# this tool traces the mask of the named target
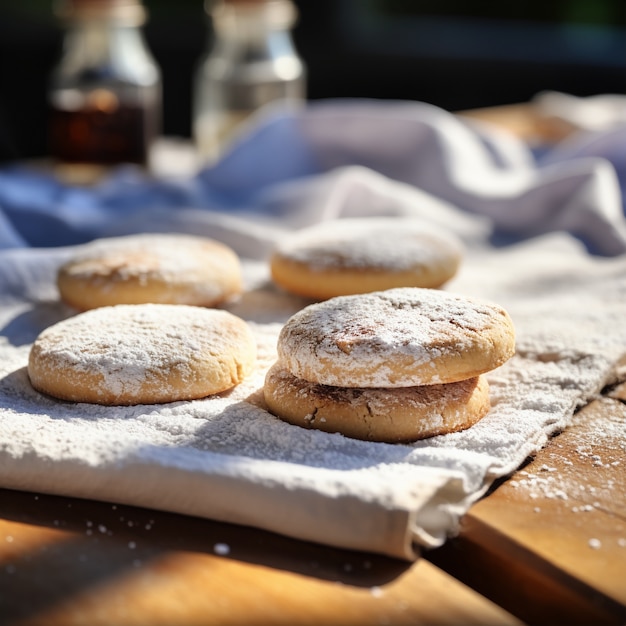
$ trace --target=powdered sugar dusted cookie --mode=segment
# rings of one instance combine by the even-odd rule
[[[362,293],[400,287],[419,287],[438,288],[455,275],[462,260],[463,248],[461,242],[453,235],[417,218],[388,217],[344,219],[325,222],[296,232],[277,247],[270,259],[271,274],[274,281],[286,290],[297,295],[319,300],[342,295]]]
[[[234,251],[220,242],[207,238],[178,234],[141,234],[96,240],[84,246],[58,270],[57,282],[61,298],[68,304],[79,310],[122,304],[160,303],[214,306],[240,293],[242,289],[242,282],[240,262]]]
[[[256,359],[256,343],[247,322],[226,311],[181,305],[141,304],[97,308],[67,319],[45,329],[34,342],[29,355],[28,372],[33,388],[62,400],[109,405],[153,404],[200,398],[232,388],[253,371]]]
[[[305,428],[321,430],[363,440],[394,443],[412,441],[468,428],[486,415],[490,408],[488,383],[483,375],[454,383],[389,389],[373,388],[350,388],[319,385],[296,378],[279,364],[275,364],[268,372],[265,380],[264,391],[265,400],[270,411],[285,421]]]
[[[319,384],[346,387],[392,388],[455,382],[480,375],[501,365],[513,355],[515,347],[514,327],[508,313],[498,305],[439,290],[415,288],[400,288],[373,293],[338,297],[308,306],[293,315],[281,329],[277,346],[279,362],[294,376]]]

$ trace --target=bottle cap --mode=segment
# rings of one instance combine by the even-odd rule
[[[268,24],[278,27],[291,27],[297,19],[297,9],[291,0],[205,0],[205,9],[208,14],[218,19],[230,19],[234,15],[249,16]]]
[[[132,25],[139,25],[145,22],[147,15],[146,10],[141,0],[57,0],[55,7],[55,13],[62,21],[89,20],[103,20],[120,22]]]

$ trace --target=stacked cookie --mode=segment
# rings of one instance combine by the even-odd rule
[[[463,245],[453,234],[421,219],[396,217],[344,219],[327,221],[296,232],[278,244],[270,258],[271,275],[274,282],[288,292],[311,299],[318,300],[344,295],[370,292],[399,287],[439,288],[456,274],[463,256]]]
[[[337,297],[308,306],[291,317],[281,330],[277,343],[278,359],[267,373],[264,390],[266,404],[270,411],[285,421],[304,427],[339,433],[358,439],[389,442],[407,442],[467,428],[485,416],[490,409],[489,388],[484,374],[500,366],[513,355],[515,348],[514,327],[507,312],[497,305],[438,290],[419,288],[400,288],[371,293]]]

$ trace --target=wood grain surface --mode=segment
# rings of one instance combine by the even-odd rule
[[[375,555],[348,552],[292,540],[254,529],[130,507],[0,489],[0,624],[44,626],[95,625],[263,625],[476,624],[515,624],[520,623],[507,612],[423,559],[411,564]]]
[[[465,517],[460,535],[442,548],[429,554],[429,559],[529,623],[540,624],[626,624],[626,384],[608,387],[605,393],[577,413],[573,425],[552,439],[532,460],[473,507]]]

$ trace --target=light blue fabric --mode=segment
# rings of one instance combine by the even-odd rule
[[[509,241],[559,230],[568,231],[582,239],[595,254],[614,255],[626,252],[624,201],[626,185],[626,128],[578,136],[537,156],[521,142],[494,129],[471,123],[426,103],[365,100],[316,101],[300,111],[269,109],[260,114],[245,134],[219,162],[184,180],[155,180],[130,167],[119,168],[97,186],[87,188],[63,184],[49,174],[18,166],[0,169],[0,248],[61,246],[80,243],[98,237],[128,232],[168,230],[212,234],[213,217],[207,221],[200,216],[226,216],[290,229],[319,220],[359,214],[356,198],[367,187],[369,200],[363,203],[363,214],[407,212],[427,195],[465,214],[489,221],[495,241]]]

